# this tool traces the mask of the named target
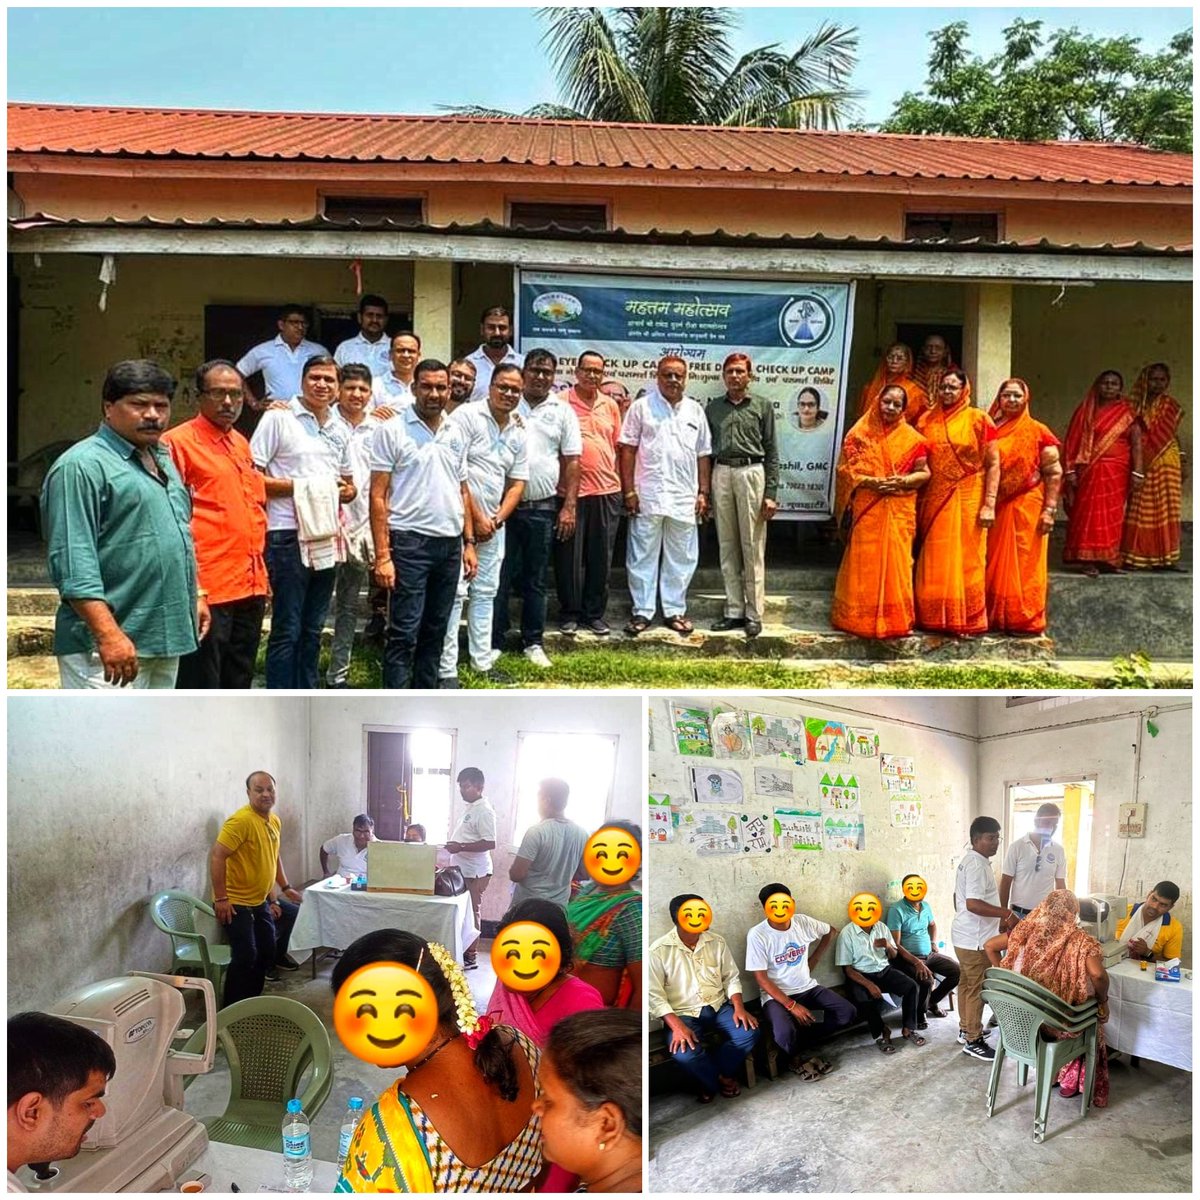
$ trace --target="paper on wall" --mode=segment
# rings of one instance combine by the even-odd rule
[[[711,756],[713,752],[709,724],[709,712],[705,709],[672,703],[670,706],[673,737],[677,752],[681,755]]]
[[[825,849],[837,851],[865,850],[865,834],[864,819],[862,813],[842,813],[832,814],[828,813],[824,815],[824,827],[823,832]]]
[[[861,801],[859,784],[855,775],[851,774],[847,776],[826,772],[819,781],[818,792],[821,810],[852,811],[861,811]]]
[[[849,762],[848,735],[844,724],[819,718],[805,718],[807,758],[813,761],[825,763]]]
[[[907,792],[915,792],[917,788],[914,760],[908,756],[880,754],[881,783],[884,793]]]
[[[673,840],[673,826],[669,795],[664,793],[649,793],[648,841],[665,843]]]
[[[803,721],[799,719],[751,712],[747,714],[753,754],[758,757],[780,757],[802,766],[806,760],[806,739]]]
[[[793,771],[786,768],[765,767],[755,766],[754,771],[754,794],[767,797],[791,800],[795,792]]]
[[[751,736],[745,714],[732,709],[714,708],[710,723],[712,753],[715,758],[745,758],[750,756]]]
[[[703,766],[688,766],[693,801],[700,803],[715,804],[741,804],[744,800],[744,785],[739,772],[733,769]]]
[[[741,814],[743,846],[745,852],[755,854],[769,854],[773,848],[772,843],[773,820],[766,815]]]
[[[851,754],[857,757],[875,757],[879,755],[880,741],[878,733],[873,728],[859,727],[850,727],[849,732]]]
[[[890,820],[891,826],[899,828],[912,828],[922,825],[922,802],[917,796],[909,794],[900,799],[892,799],[889,803]]]
[[[777,848],[797,850],[821,850],[823,846],[821,813],[817,812],[786,808],[775,808],[774,813],[774,835]]]
[[[681,813],[677,832],[679,840],[696,852],[701,857],[738,854],[743,850],[740,815],[730,810],[704,809],[690,809]]]

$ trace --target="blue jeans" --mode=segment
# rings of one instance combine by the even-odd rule
[[[733,1005],[727,1001],[716,1011],[710,1006],[703,1007],[697,1017],[683,1016],[679,1018],[700,1039],[694,1049],[685,1049],[673,1053],[674,1058],[698,1083],[703,1094],[714,1095],[719,1091],[718,1076],[735,1078],[758,1038],[758,1029],[746,1029],[735,1025]],[[715,1027],[728,1037],[713,1054],[704,1048],[702,1037],[704,1033]]]
[[[558,503],[552,499],[543,507],[517,508],[506,523],[506,552],[502,567],[499,588],[494,604],[492,643],[494,648],[503,650],[510,623],[510,596],[515,587],[521,598],[521,636],[523,649],[543,643],[546,613],[546,576],[551,554]]]
[[[316,689],[318,685],[318,660],[321,634],[331,601],[337,572],[335,568],[315,571],[301,562],[298,534],[295,530],[268,531],[264,557],[272,589],[271,622],[266,661],[266,688],[271,689],[295,688]]]
[[[390,596],[387,631],[383,668],[383,687],[391,689],[434,689],[438,688],[439,662],[461,569],[462,541],[460,536],[434,537],[392,529],[389,533],[390,548],[396,572],[395,587]]]
[[[257,906],[234,906],[232,922],[226,927],[231,953],[231,959],[225,975],[224,1006],[262,994],[266,974],[287,951],[291,932],[300,906],[280,898],[281,915],[277,920],[271,916],[269,900]]]

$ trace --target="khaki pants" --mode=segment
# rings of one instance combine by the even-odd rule
[[[476,929],[481,931],[481,901],[492,876],[488,875],[479,877],[463,877],[471,900]],[[464,960],[469,961],[475,957],[476,949],[479,939],[478,935],[475,940],[464,950]]]
[[[983,950],[972,950],[955,947],[961,972],[958,988],[958,1011],[960,1028],[964,1031],[969,1041],[978,1039],[982,1034],[982,1016],[983,1008],[982,993],[985,973],[991,964]]]
[[[761,624],[765,597],[765,554],[766,522],[762,517],[765,481],[763,464],[734,467],[718,464],[714,466],[712,478],[713,500],[719,544],[720,564],[726,597],[725,616],[729,618],[744,618]]]

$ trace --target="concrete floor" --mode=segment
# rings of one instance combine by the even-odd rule
[[[311,970],[307,955],[296,954],[302,968],[297,972],[280,972],[280,983],[267,983],[265,994],[286,996],[304,1004],[316,1014],[330,1031],[333,1059],[333,1087],[328,1099],[315,1117],[310,1113],[313,1154],[317,1160],[336,1160],[341,1121],[350,1095],[361,1096],[368,1107],[398,1076],[400,1071],[377,1068],[349,1054],[333,1031],[330,976],[337,959],[326,957],[321,959],[315,981],[310,979]],[[219,1052],[211,1074],[197,1078],[185,1091],[185,1110],[199,1117],[218,1115],[223,1112],[229,1097],[229,1074],[224,1058]],[[479,968],[466,974],[477,1005],[482,1011],[490,997],[496,981],[490,962],[490,941],[481,941],[479,948]]]
[[[1078,1100],[1051,1096],[1047,1138],[1040,1146],[1033,1141],[1034,1080],[1020,1090],[1015,1067],[1005,1064],[994,1117],[986,1118],[985,1096],[991,1064],[965,1056],[956,1042],[956,1020],[930,1021],[927,1045],[916,1048],[897,1039],[897,1053],[884,1057],[864,1030],[835,1039],[824,1055],[836,1068],[820,1081],[806,1082],[787,1072],[774,1081],[763,1079],[732,1101],[719,1098],[706,1107],[681,1092],[652,1096],[650,1103],[648,1192],[698,1192],[1191,1192],[1192,1074],[1147,1061],[1134,1070],[1125,1057],[1111,1064],[1109,1106],[1080,1117]]]

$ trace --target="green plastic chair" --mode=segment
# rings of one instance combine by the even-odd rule
[[[200,974],[212,983],[218,1007],[222,1002],[224,974],[230,963],[231,949],[227,944],[209,941],[207,936],[196,930],[195,917],[197,909],[216,922],[215,910],[202,900],[184,891],[168,890],[155,895],[150,903],[151,915],[155,925],[171,938],[173,954],[171,974]]]
[[[1034,1142],[1044,1142],[1053,1083],[1062,1067],[1082,1055],[1085,1059],[1086,1084],[1081,1097],[1081,1116],[1090,1108],[1098,1050],[1098,1008],[1094,1000],[1073,1007],[1027,978],[1002,968],[991,968],[985,973],[983,998],[997,1016],[1000,1035],[987,1092],[987,1116],[992,1117],[1004,1058],[1012,1058],[1017,1062],[1019,1086],[1026,1085],[1030,1066],[1035,1068],[1037,1079],[1034,1128]],[[1038,1035],[1043,1025],[1067,1036],[1060,1040],[1048,1040]]]
[[[329,1033],[317,1015],[300,1002],[280,996],[261,996],[241,1000],[220,1011],[217,1021],[217,1042],[228,1063],[230,1074],[230,1099],[223,1115],[202,1118],[210,1140],[277,1152],[280,1146],[281,1122],[288,1100],[299,1096],[305,1113],[312,1122],[332,1091],[332,1053]],[[311,1074],[303,1092],[299,1090],[300,1080],[311,1066]],[[191,1039],[202,1041],[205,1031],[202,1025]]]

